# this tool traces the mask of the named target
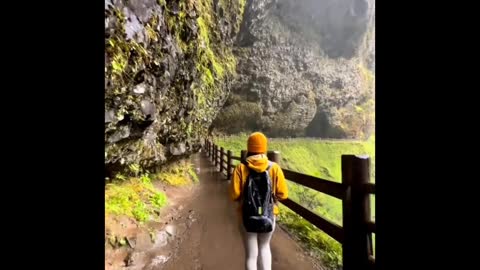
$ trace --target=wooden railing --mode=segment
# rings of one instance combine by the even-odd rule
[[[284,200],[280,202],[342,244],[343,254],[343,270],[364,269],[375,269],[375,259],[373,253],[372,233],[376,232],[375,222],[370,219],[370,194],[375,194],[375,184],[370,183],[370,158],[365,156],[341,155],[342,181],[340,183],[308,175],[282,168],[286,179],[342,200],[343,227],[331,222],[299,204],[289,199]],[[205,153],[212,161],[218,170],[230,180],[234,169],[233,160],[242,161],[246,156],[246,150],[242,150],[239,156],[233,156],[231,151],[217,146],[211,140],[206,140],[204,146]],[[270,160],[280,164],[280,151],[270,151],[266,154]]]

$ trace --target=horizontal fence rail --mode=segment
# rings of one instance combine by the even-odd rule
[[[347,191],[347,186],[340,183],[335,182],[315,177],[296,172],[286,169],[282,169],[284,173],[285,178],[291,181],[296,183],[313,189],[320,192],[330,195],[339,199],[343,199],[345,195],[346,189]]]
[[[322,217],[316,214],[304,207],[294,201],[287,199],[280,202],[299,215],[301,216],[336,240],[341,243],[343,243],[343,232],[342,227],[329,221]]]
[[[283,168],[284,176],[288,180],[342,200],[343,227],[331,222],[292,200],[286,199],[280,202],[343,245],[343,270],[364,269],[375,269],[375,259],[373,252],[372,233],[376,233],[376,226],[374,221],[370,220],[370,194],[375,194],[375,184],[369,182],[370,170],[370,158],[351,155],[342,155],[342,179],[341,183],[315,177]],[[226,175],[227,180],[231,178],[234,169],[233,160],[241,161],[246,157],[247,151],[242,150],[239,156],[233,156],[232,151],[219,147],[210,140],[205,140],[204,148],[206,155],[220,172]],[[280,164],[280,153],[276,151],[270,151],[266,154],[270,160]]]

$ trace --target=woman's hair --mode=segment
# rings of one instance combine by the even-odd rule
[[[246,157],[253,156],[254,155],[265,154],[267,153],[259,153],[251,152],[247,152]]]

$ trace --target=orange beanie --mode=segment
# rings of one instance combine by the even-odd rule
[[[266,153],[267,151],[267,139],[265,135],[263,133],[259,132],[254,132],[249,136],[248,141],[248,148],[247,146],[248,152],[255,153]]]

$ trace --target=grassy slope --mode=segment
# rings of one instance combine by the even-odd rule
[[[269,150],[277,150],[281,152],[281,167],[337,182],[341,182],[341,154],[368,154],[371,158],[371,181],[375,183],[375,137],[367,141],[330,141],[310,139],[270,139],[269,144]],[[282,211],[280,221],[304,242],[308,247],[317,252],[325,264],[333,268],[338,268],[341,261],[341,245],[306,221],[302,219],[285,207],[281,207]],[[289,192],[289,197],[322,216],[338,224],[342,224],[341,201],[332,197],[298,185],[288,180]],[[216,139],[216,143],[228,150],[232,150],[235,156],[239,156],[242,149],[246,149],[247,134]],[[375,200],[372,196],[372,217],[375,217]]]

